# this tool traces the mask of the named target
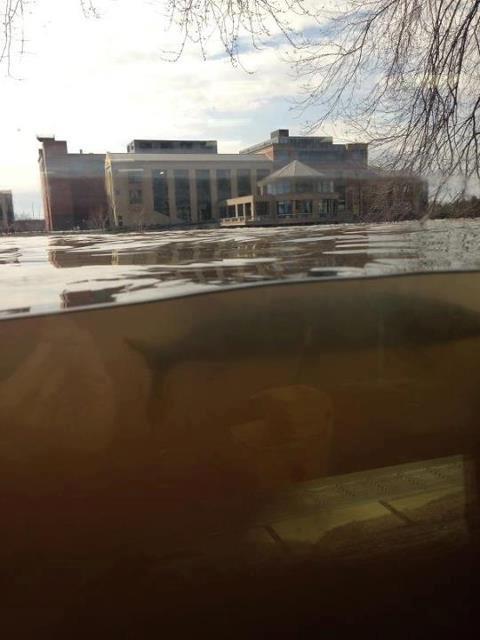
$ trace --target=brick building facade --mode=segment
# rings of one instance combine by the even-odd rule
[[[78,228],[86,228],[103,226],[100,222],[108,220],[108,204],[105,186],[105,154],[69,153],[66,141],[58,141],[53,138],[37,138],[43,144],[39,151],[39,164],[46,231],[67,230]]]

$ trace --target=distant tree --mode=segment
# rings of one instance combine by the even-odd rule
[[[422,173],[436,173],[447,177],[456,174],[480,177],[480,0],[345,0],[344,7],[320,31],[318,42],[306,44],[297,57],[296,68],[305,85],[304,107],[316,107],[320,116],[311,126],[317,127],[332,119],[342,118],[350,123],[353,129],[375,145],[385,166]]]
[[[94,229],[105,230],[109,225],[110,217],[108,209],[103,205],[99,205],[92,211],[89,217],[87,225],[89,229]]]
[[[448,218],[476,218],[480,217],[480,199],[473,195],[472,197],[459,199],[455,202],[437,202],[432,206],[431,217],[443,219]]]

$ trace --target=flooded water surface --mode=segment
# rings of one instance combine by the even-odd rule
[[[237,286],[309,278],[365,276],[415,272],[480,268],[480,222],[461,220],[368,225],[351,225],[219,230],[182,230],[143,234],[130,233],[117,235],[79,234],[30,237],[0,237],[0,314],[37,313],[87,305],[161,299]]]

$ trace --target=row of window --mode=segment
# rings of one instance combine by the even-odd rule
[[[136,150],[152,150],[156,149],[161,150],[170,150],[179,149],[183,150],[188,149],[197,149],[199,150],[212,149],[216,148],[216,143],[213,141],[173,141],[164,140],[160,141],[134,141],[128,145],[128,151],[133,152]]]
[[[295,150],[276,148],[274,154],[274,158],[275,162],[284,162],[296,159],[308,164],[337,163],[346,161],[350,156],[344,148],[336,148],[329,145],[328,149],[310,150]]]
[[[313,213],[313,202],[310,200],[301,200],[297,201],[290,200],[286,201],[277,201],[277,215],[281,217],[290,215],[299,214],[307,215]],[[337,213],[337,201],[329,199],[319,201],[319,214],[330,215]]]
[[[177,217],[186,220],[191,219],[191,199],[190,178],[188,169],[174,170],[174,189]],[[212,216],[212,200],[210,176],[210,169],[197,169],[195,173],[195,182],[199,220],[209,220]],[[156,212],[169,216],[171,214],[170,209],[167,174],[166,170],[157,170],[152,172],[153,205]],[[132,172],[128,175],[129,185],[129,204],[134,205],[143,205],[143,172]],[[230,169],[216,169],[216,176],[218,201],[224,201],[232,196],[232,175]],[[237,188],[239,197],[252,194],[252,177],[250,169],[237,169]],[[269,175],[269,171],[260,169],[257,173],[257,180],[261,180]],[[226,214],[226,207],[220,207],[220,215]]]
[[[296,215],[309,215],[313,214],[313,200],[289,200],[287,201],[278,201],[276,204],[276,212],[278,217]],[[244,204],[230,205],[228,208],[228,217],[233,217],[240,216],[251,217],[252,208],[249,202]],[[338,209],[336,200],[329,199],[319,201],[319,213],[322,215],[335,215]],[[257,201],[255,205],[257,217],[269,216],[270,212],[269,203],[264,201]]]
[[[283,180],[268,184],[266,190],[267,193],[271,195],[277,195],[289,193],[313,193],[317,192],[326,193],[332,193],[334,190],[334,182],[330,180],[324,181],[301,179],[291,179],[289,180]]]

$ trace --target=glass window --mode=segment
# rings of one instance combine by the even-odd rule
[[[184,220],[191,220],[190,189],[189,174],[188,170],[174,170],[175,194],[177,217]]]
[[[238,195],[241,196],[249,195],[252,193],[251,184],[251,180],[250,169],[239,169],[237,172],[238,191]]]
[[[217,169],[216,173],[217,177],[217,184],[218,200],[221,201],[225,200],[231,197],[231,171],[228,169]]]
[[[143,184],[143,170],[139,170],[141,171],[129,171],[128,174],[128,180],[129,184]]]
[[[263,180],[270,175],[270,170],[266,169],[257,169],[256,174],[257,183]],[[263,192],[268,192],[268,186],[266,187],[259,187],[257,184],[257,193],[261,193],[263,189]]]
[[[154,211],[169,216],[170,214],[169,200],[168,193],[168,189],[167,174],[166,170],[154,170],[152,173],[152,183],[153,193]]]
[[[293,202],[291,201],[281,201],[277,202],[277,215],[281,216],[292,215],[293,211],[293,206],[292,208]]]
[[[291,182],[287,180],[278,181],[271,183],[267,185],[267,193],[272,195],[276,195],[288,193],[292,192]]]
[[[141,189],[129,189],[129,204],[134,205],[142,204],[143,200],[143,196],[142,191]]]
[[[332,215],[336,213],[337,209],[337,202],[334,200],[329,199],[325,199],[320,201],[320,213],[325,214]]]
[[[286,150],[280,149],[282,150],[276,150],[275,156],[275,160],[283,163],[287,163],[289,160],[289,154],[287,150]]]
[[[337,202],[337,205],[338,211],[345,211],[346,207],[346,205],[345,198],[346,200],[345,184],[339,183],[337,182],[336,184],[332,184],[333,188],[333,190],[337,192],[339,194],[339,198]]]
[[[196,183],[197,195],[198,217],[199,221],[206,220],[210,220],[212,217],[212,204],[210,178],[210,170],[196,170]]]
[[[296,201],[296,212],[300,214],[311,214],[312,212],[312,201],[310,200],[299,200],[301,201]]]
[[[314,182],[310,180],[298,180],[295,185],[295,191],[299,193],[305,193],[314,191]]]
[[[268,203],[264,201],[257,201],[255,205],[256,217],[261,217],[268,216],[269,212],[268,205]]]
[[[318,190],[319,192],[330,193],[334,191],[334,188],[333,181],[323,181],[319,183],[318,184]]]

